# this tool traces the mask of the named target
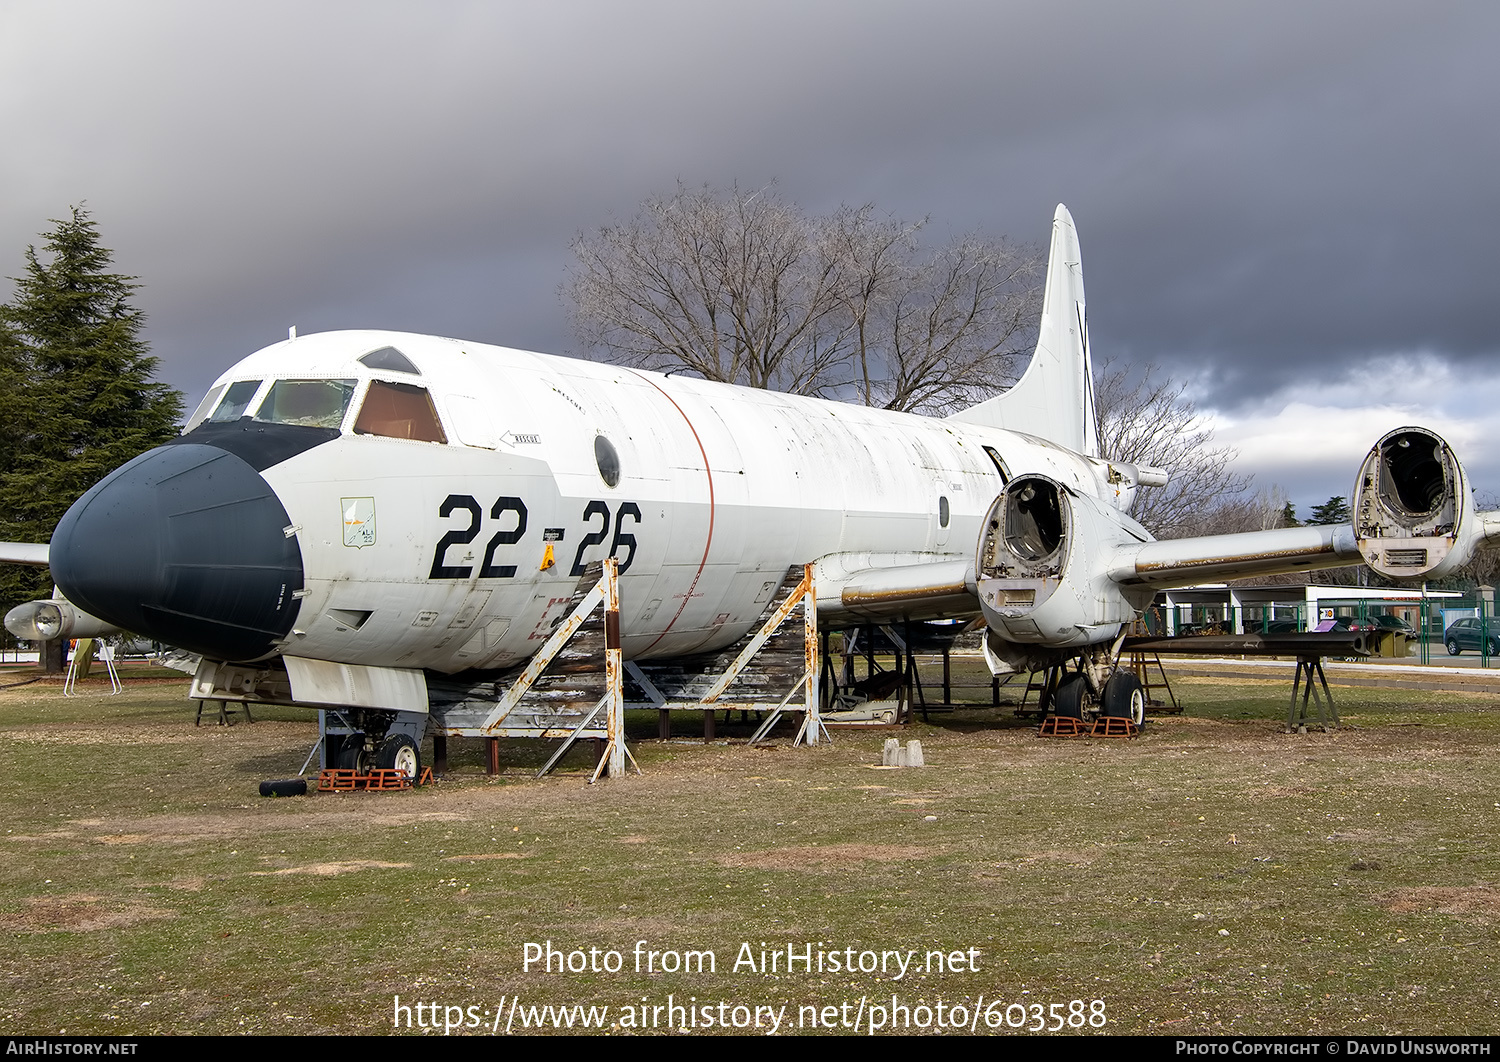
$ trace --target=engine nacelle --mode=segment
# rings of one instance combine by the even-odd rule
[[[1468,561],[1482,537],[1481,521],[1475,519],[1466,475],[1455,454],[1442,438],[1424,428],[1404,427],[1386,434],[1372,449],[1361,466],[1351,498],[1351,521],[1359,550],[1369,568],[1390,578],[1410,580],[1442,577]]]
[[[5,628],[18,638],[30,641],[47,641],[59,638],[90,638],[120,633],[119,628],[81,610],[63,598],[30,601],[15,607],[6,614],[4,622]]]
[[[999,641],[1052,650],[1074,649],[1111,640],[1153,596],[1152,588],[1122,585],[1109,577],[1111,555],[1121,547],[1150,541],[1150,535],[1129,517],[1096,498],[1078,494],[1049,477],[1030,475],[1013,480],[991,506],[980,536],[975,571],[978,594],[987,623]]]

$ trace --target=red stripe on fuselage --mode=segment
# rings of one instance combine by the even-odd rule
[[[690,418],[674,398],[652,380],[638,373],[634,373],[661,393],[674,407],[682,417],[692,433],[701,455],[707,480],[710,511],[707,537],[704,550],[696,572],[680,606],[659,636],[641,652],[648,652],[666,636],[689,605],[705,568],[712,542],[715,517],[715,506],[714,487],[710,465],[704,445]]]

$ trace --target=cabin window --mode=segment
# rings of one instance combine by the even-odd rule
[[[427,389],[418,386],[376,380],[371,383],[354,426],[355,433],[446,444],[446,437]]]
[[[394,347],[386,346],[370,352],[357,359],[364,365],[372,369],[420,375],[419,371],[415,366],[404,354]]]
[[[604,436],[600,435],[595,437],[594,446],[596,462],[600,476],[606,485],[611,488],[616,487],[620,479],[621,471],[618,454],[612,444]]]
[[[950,521],[950,506],[949,499],[945,496],[940,496],[938,508],[939,526],[943,528],[948,528]]]
[[[352,397],[356,381],[346,380],[278,380],[273,383],[255,416],[255,420],[270,423],[339,429]]]
[[[185,431],[190,430],[206,419],[224,390],[226,385],[220,384],[210,390],[210,391],[198,405],[186,422]]]
[[[209,419],[213,423],[224,423],[236,421],[245,414],[251,401],[261,385],[261,380],[235,381],[229,385],[222,401]]]

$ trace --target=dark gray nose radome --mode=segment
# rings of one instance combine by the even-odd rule
[[[50,545],[50,566],[55,580],[70,602],[129,631],[219,660],[244,661],[266,656],[290,631],[301,601],[292,595],[303,587],[304,574],[298,541],[285,533],[290,521],[279,499],[251,463],[217,446],[183,442],[154,449],[117,469],[79,499],[59,522]]]

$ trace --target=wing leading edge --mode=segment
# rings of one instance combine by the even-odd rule
[[[49,545],[45,544],[9,542],[0,542],[0,563],[9,563],[36,566],[48,566]]]

